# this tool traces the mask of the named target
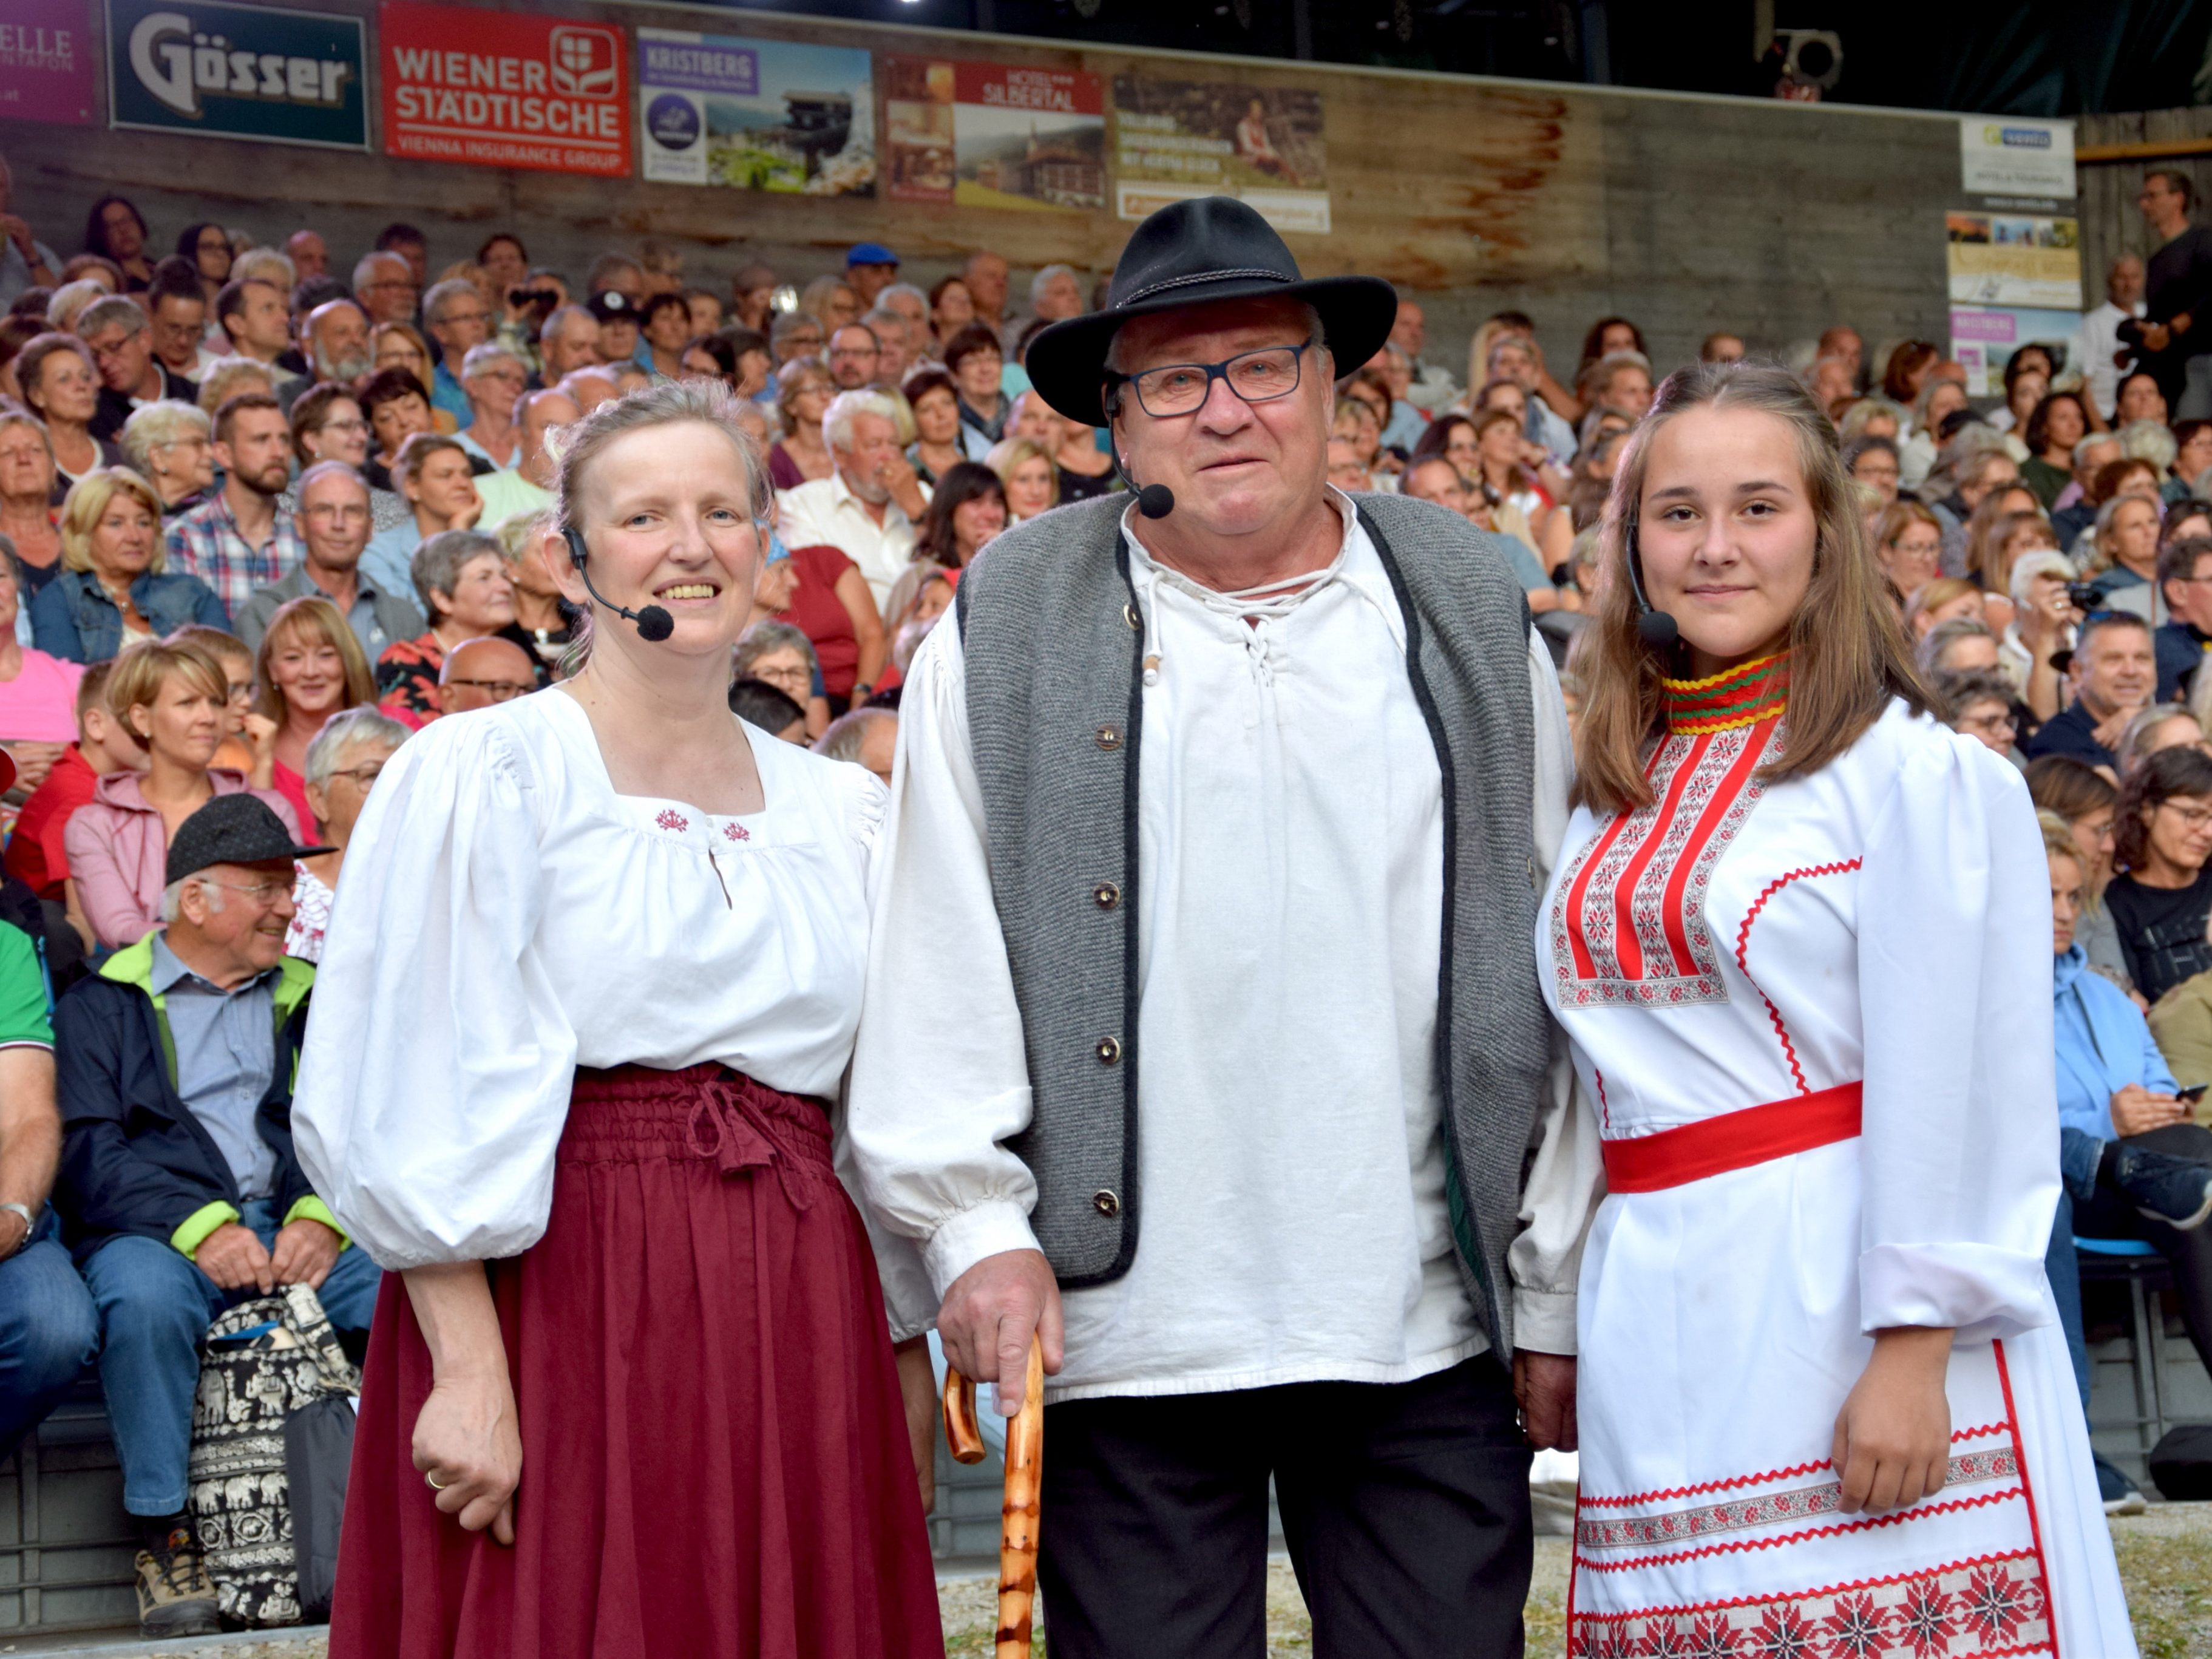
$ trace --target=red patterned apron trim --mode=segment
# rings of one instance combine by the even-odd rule
[[[1802,1655],[1813,1659],[2001,1659],[2004,1656],[2056,1655],[2046,1581],[2039,1552],[1968,1559],[1911,1573],[1784,1595],[1607,1613],[1571,1610],[1568,1659],[1627,1659],[1627,1656],[1731,1656]]]
[[[1622,1508],[1742,1489],[1832,1469],[1833,1464],[1826,1459],[1771,1471],[1727,1478],[1685,1486],[1617,1496],[1578,1495],[1580,1508]],[[2014,1431],[2008,1421],[1956,1430],[1949,1438],[1954,1446],[2001,1435],[2011,1438]]]
[[[1577,1553],[1575,1559],[1576,1570],[1602,1573],[1634,1571],[1721,1556],[1778,1549],[1815,1540],[1897,1527],[1933,1516],[1961,1513],[2026,1498],[2025,1488],[2014,1486],[2005,1490],[1936,1504],[1923,1504],[1889,1514],[1771,1537],[1732,1541],[1661,1555],[1644,1556],[1627,1560],[1595,1561]]]
[[[1577,1544],[1583,1548],[1616,1549],[1671,1545],[1723,1533],[1843,1512],[1841,1481],[1831,1482],[1655,1514],[1581,1521],[1577,1527]],[[1951,1487],[2018,1478],[2019,1462],[2010,1446],[1950,1458],[1944,1486]]]
[[[1603,1141],[1602,1152],[1608,1191],[1614,1194],[1658,1191],[1857,1137],[1862,1130],[1862,1084],[1855,1081],[1801,1097],[1759,1105],[1648,1135]]]
[[[2003,1340],[1992,1340],[1993,1353],[2016,1457],[2020,1464],[2021,1485],[2027,1498],[2027,1508],[2039,1572],[2047,1577],[2047,1569],[2043,1559],[2043,1547],[2032,1482],[2018,1426],[2018,1419]],[[2057,1652],[2054,1632],[2051,1644],[2053,1654]]]

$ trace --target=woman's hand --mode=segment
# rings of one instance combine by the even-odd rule
[[[2170,1094],[2151,1092],[2140,1085],[2131,1084],[2113,1094],[2109,1112],[2118,1136],[2125,1138],[2191,1120],[2191,1108]]]
[[[515,1405],[504,1364],[437,1380],[418,1417],[412,1438],[412,1462],[433,1487],[434,1505],[442,1512],[456,1516],[464,1529],[480,1532],[489,1527],[497,1542],[511,1547],[514,1540],[514,1497],[519,1483],[522,1458]]]
[[[1948,1328],[1897,1328],[1876,1332],[1873,1355],[1838,1416],[1831,1455],[1841,1483],[1841,1510],[1846,1513],[1899,1508],[1940,1491],[1948,1478],[1951,1420],[1944,1385],[1954,1334]]]

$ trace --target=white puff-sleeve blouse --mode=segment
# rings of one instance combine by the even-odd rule
[[[380,777],[349,846],[320,968],[294,1103],[295,1140],[307,1173],[351,1236],[386,1268],[516,1255],[540,1238],[549,1218],[556,1152],[576,1068],[640,1064],[665,1070],[716,1061],[793,1094],[836,1096],[853,1048],[866,960],[868,866],[886,797],[872,775],[747,729],[767,803],[757,815],[717,817],[685,803],[616,793],[584,709],[556,690],[434,723],[401,748]]]

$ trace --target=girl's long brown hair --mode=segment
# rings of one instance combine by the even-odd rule
[[[1838,455],[1833,428],[1797,380],[1778,367],[1744,362],[1691,365],[1668,376],[1631,438],[1613,480],[1601,530],[1602,580],[1597,612],[1577,644],[1577,666],[1584,688],[1577,738],[1578,771],[1573,799],[1599,812],[1626,812],[1652,800],[1644,763],[1665,732],[1661,680],[1687,673],[1685,647],[1650,645],[1641,639],[1627,563],[1652,441],[1659,428],[1686,410],[1704,407],[1752,409],[1773,416],[1791,426],[1817,530],[1810,588],[1791,625],[1790,698],[1785,751],[1760,774],[1767,781],[1810,774],[1839,756],[1899,696],[1917,714],[1929,708],[1929,696],[1911,666],[1910,648]]]

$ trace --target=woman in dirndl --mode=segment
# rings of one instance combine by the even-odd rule
[[[2057,1191],[2045,860],[2026,785],[2004,759],[1930,720],[1824,416],[1782,370],[1739,364],[1685,368],[1665,382],[1618,470],[1604,526],[1605,592],[1576,665],[1583,685],[1576,811],[1539,920],[1538,952],[1602,1146],[1606,1192],[1587,1242],[1579,1299],[1580,1489],[1570,1609],[1571,1655],[2063,1656],[2120,1659],[2135,1652],[2067,1354],[2043,1268]]]
[[[889,1324],[876,1255],[834,1169],[831,1105],[854,1039],[866,942],[865,882],[886,797],[872,776],[743,727],[726,703],[730,652],[748,616],[766,541],[767,481],[725,387],[684,380],[603,405],[565,434],[556,526],[538,550],[593,627],[589,664],[558,688],[434,724],[390,761],[355,831],[334,907],[293,1118],[301,1157],[353,1238],[388,1269],[365,1372],[333,1617],[332,1659],[934,1659],[943,1648],[904,1386],[918,1406],[930,1387],[917,1317]]]

